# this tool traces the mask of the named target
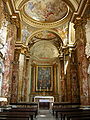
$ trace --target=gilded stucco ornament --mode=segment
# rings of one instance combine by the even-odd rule
[[[88,59],[90,56],[90,42],[88,43],[86,43],[85,52],[85,53],[87,56]]]

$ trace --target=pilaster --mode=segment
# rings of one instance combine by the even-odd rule
[[[65,85],[64,72],[64,56],[60,56],[62,57],[59,57],[60,63],[61,71],[60,75],[61,73],[61,83],[60,81],[61,85],[61,102],[64,102],[65,100]]]
[[[70,83],[71,98],[71,102],[72,102],[76,103],[74,102],[79,103],[80,101],[79,95],[80,97],[79,88],[79,83],[77,74],[77,70],[78,64],[76,60],[76,51],[74,46],[73,48],[69,48],[70,60],[70,81],[71,85]]]
[[[18,98],[18,86],[19,72],[19,62],[20,50],[15,49],[14,56],[13,66],[12,77],[11,90],[11,98],[10,102],[17,102]]]
[[[88,81],[87,66],[87,59],[85,54],[85,50],[86,38],[85,26],[87,22],[86,20],[82,19],[77,19],[75,22],[75,37],[77,46],[76,53],[77,56],[78,70],[79,83],[80,89],[80,100],[81,104],[89,104],[88,98],[89,94],[87,93],[89,93],[88,88]]]

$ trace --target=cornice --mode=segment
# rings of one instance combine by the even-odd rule
[[[76,19],[78,20],[82,18],[83,17],[89,2],[89,0],[81,0],[81,2],[78,8],[78,10],[74,12],[71,18],[71,21],[73,24]]]
[[[22,43],[21,42],[17,42],[15,45],[15,49],[20,51],[20,53],[25,54],[28,52],[28,47]]]
[[[7,6],[7,10],[8,9],[11,20],[15,23],[17,27],[20,27],[20,18],[21,20],[20,12],[16,10],[15,5],[13,1],[14,0],[3,0],[3,3],[4,1]]]
[[[72,14],[69,10],[69,12],[66,17],[61,20],[55,22],[47,23],[39,22],[32,19],[25,14],[25,12],[21,11],[23,21],[30,25],[30,26],[38,28],[54,28],[59,26],[65,23],[70,20],[70,18]]]
[[[51,32],[55,34],[57,35],[55,36],[58,36],[61,40],[61,38],[60,34],[56,31],[52,29],[47,28],[44,28],[37,30],[32,33],[27,39],[26,46],[32,38],[38,33],[46,30],[47,31]]]

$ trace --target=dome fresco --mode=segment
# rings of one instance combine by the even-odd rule
[[[41,41],[40,41],[34,44],[30,51],[30,53],[32,57],[36,56],[37,58],[44,59],[48,59],[58,57],[58,51],[56,47],[51,43],[48,41],[43,40]]]
[[[59,20],[60,20],[66,16],[68,12],[68,8],[66,4],[61,0],[31,0],[29,1],[25,4],[24,9],[25,13],[31,18],[37,21],[42,22],[48,22],[46,23],[51,22],[55,22]]]

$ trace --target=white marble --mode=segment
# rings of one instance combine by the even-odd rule
[[[51,112],[48,110],[40,110],[37,116],[34,120],[56,120],[55,116],[53,116]]]

